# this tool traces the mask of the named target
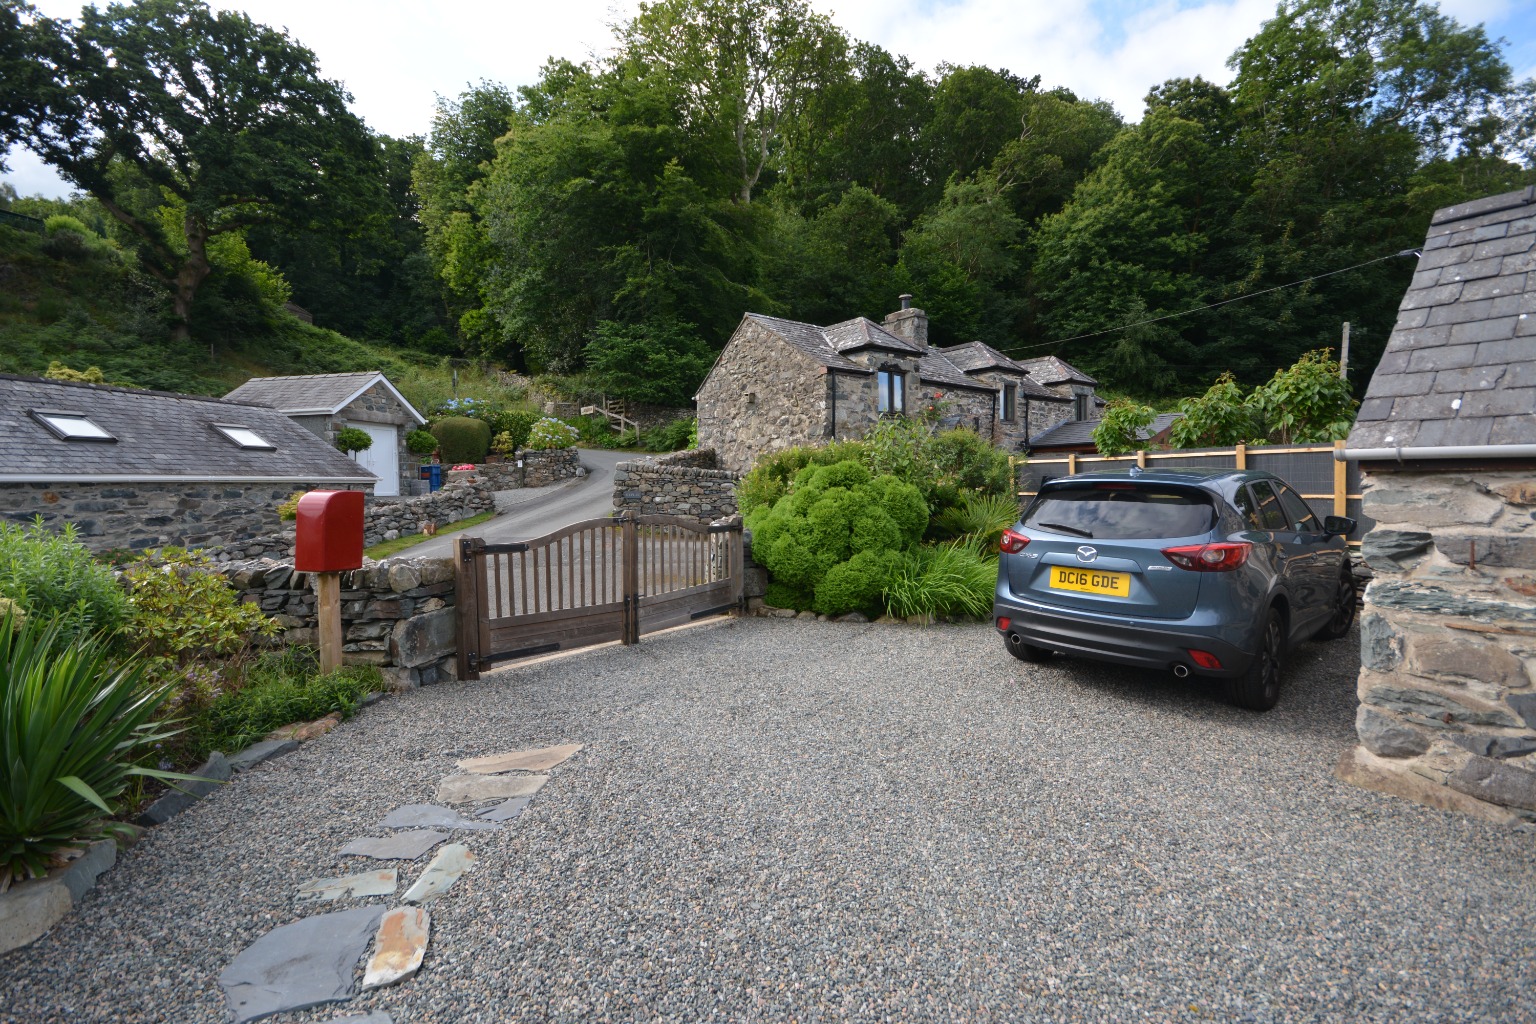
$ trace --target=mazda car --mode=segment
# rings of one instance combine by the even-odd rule
[[[1003,533],[993,620],[1009,652],[1023,661],[1040,662],[1061,654],[1215,680],[1233,704],[1260,712],[1276,706],[1288,650],[1305,639],[1336,639],[1347,635],[1354,621],[1357,600],[1346,542],[1356,523],[1338,515],[1319,519],[1295,489],[1269,472],[1249,470],[1133,470],[1072,475],[1043,483],[1018,523]]]

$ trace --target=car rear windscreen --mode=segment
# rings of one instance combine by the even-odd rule
[[[1200,491],[1139,485],[1098,484],[1048,490],[1041,493],[1027,512],[1024,525],[1034,530],[1056,533],[1069,537],[1105,539],[1185,538],[1209,532],[1215,524],[1215,509],[1209,496]]]

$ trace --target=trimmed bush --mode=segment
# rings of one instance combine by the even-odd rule
[[[551,417],[543,417],[531,427],[526,447],[533,450],[550,450],[571,447],[581,438],[577,429],[558,419]]]
[[[0,596],[11,599],[32,616],[45,621],[58,619],[64,642],[80,634],[94,632],[113,635],[129,617],[129,601],[108,567],[98,562],[77,539],[73,525],[66,525],[62,533],[51,532],[40,518],[28,526],[0,522]]]
[[[353,427],[345,427],[338,431],[334,443],[337,448],[350,454],[356,452],[370,449],[373,443],[373,438],[369,433],[361,429]]]
[[[447,416],[433,424],[431,432],[437,439],[441,460],[446,464],[480,464],[485,462],[492,436],[489,425],[482,420],[461,416]]]
[[[429,455],[438,448],[438,440],[433,434],[420,428],[410,431],[406,438],[406,447],[410,453],[420,456],[425,456]]]

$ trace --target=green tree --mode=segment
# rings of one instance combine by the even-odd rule
[[[1100,422],[1093,432],[1092,439],[1100,455],[1115,456],[1143,450],[1149,447],[1149,442],[1143,433],[1156,417],[1155,409],[1131,400],[1122,398],[1111,400],[1103,411]]]
[[[197,290],[212,270],[208,243],[217,236],[275,220],[311,225],[344,224],[378,187],[376,165],[364,125],[346,109],[349,97],[338,84],[322,79],[312,53],[279,31],[255,24],[243,13],[211,11],[201,0],[142,0],[83,10],[80,22],[37,22],[36,57],[49,71],[41,88],[42,108],[25,117],[22,140],[69,181],[93,195],[136,239],[144,268],[171,291],[175,338],[188,337]],[[179,242],[166,233],[147,197],[173,197],[185,206]]]
[[[587,369],[594,383],[608,396],[628,401],[676,407],[688,406],[714,360],[714,353],[698,336],[693,326],[663,320],[629,325],[605,320],[596,326],[585,353]]]
[[[618,28],[621,46],[616,62],[645,77],[661,76],[676,93],[684,118],[729,144],[740,203],[749,203],[763,175],[772,165],[775,148],[787,124],[795,118],[818,88],[846,73],[847,41],[826,16],[814,12],[805,0],[662,0],[640,4],[638,16]]]
[[[952,179],[945,189],[943,200],[924,214],[904,238],[896,278],[903,290],[920,297],[923,308],[930,314],[930,343],[941,345],[976,340],[1002,345],[1012,341],[1021,307],[1017,292],[1020,258],[1019,247],[1024,228],[995,182]]]

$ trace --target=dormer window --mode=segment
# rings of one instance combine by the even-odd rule
[[[231,441],[243,449],[258,450],[275,450],[275,446],[263,438],[250,428],[238,425],[214,424],[215,428]]]
[[[93,421],[85,413],[51,410],[31,410],[31,416],[61,440],[115,443],[117,439]]]

